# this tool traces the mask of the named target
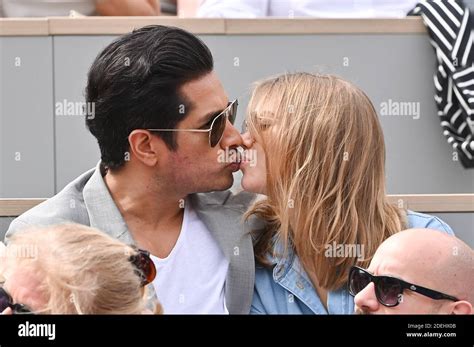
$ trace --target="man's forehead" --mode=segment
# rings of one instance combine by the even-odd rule
[[[186,99],[193,105],[193,111],[197,111],[196,114],[203,116],[209,113],[220,111],[226,107],[228,103],[228,98],[223,87],[215,73],[210,73],[202,77],[184,84],[181,88],[181,92]]]
[[[199,101],[214,100],[221,100],[226,97],[225,91],[220,81],[215,73],[211,72],[197,79],[192,80],[186,83],[181,86],[181,93],[188,99],[193,102]]]
[[[375,254],[371,262],[368,270],[375,275],[384,275],[398,277],[402,277],[403,273],[406,271],[409,266],[409,258],[402,250],[397,247],[392,247],[392,245],[382,244]]]
[[[391,249],[382,249],[376,253],[370,264],[368,271],[377,276],[389,276],[398,278],[411,283],[418,283],[424,275],[424,271],[420,268],[420,264],[413,261],[412,257],[406,253],[402,252],[398,249],[389,248]]]
[[[370,267],[369,265],[368,271],[375,275],[380,276],[384,276],[403,277],[402,275],[404,271],[403,265],[396,259],[391,258],[379,259],[374,258],[376,261],[371,262]]]

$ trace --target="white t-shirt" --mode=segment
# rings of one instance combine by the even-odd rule
[[[92,15],[95,11],[95,0],[2,0],[3,4],[3,10],[5,17],[26,17],[61,16],[68,16],[71,10],[74,10],[84,15]]]
[[[158,299],[162,305],[165,314],[199,314],[203,313],[216,314],[229,314],[225,305],[225,283],[229,264],[218,244],[208,229],[192,209],[190,204],[186,203],[181,231],[177,241],[168,257],[161,259],[152,255],[151,257],[155,264],[158,273],[153,283]]]

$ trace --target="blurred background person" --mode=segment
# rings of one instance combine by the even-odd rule
[[[56,1],[44,0],[0,0],[0,12],[6,17],[26,17],[59,16],[68,16],[72,10],[83,15],[120,16],[156,16],[161,14],[160,5],[160,0],[60,0]],[[169,1],[164,1],[167,9],[172,9],[169,5]]]
[[[202,17],[245,18],[276,17],[283,17],[287,18],[298,17],[339,18],[404,18],[410,10],[415,7],[419,0],[180,0],[178,3],[178,11],[182,17],[191,17],[195,15]],[[464,0],[465,5],[472,10],[474,9],[474,0]]]
[[[379,17],[394,18],[403,18],[417,4],[418,0],[379,0],[375,1],[367,0],[203,0],[196,14],[200,17],[250,18],[269,17],[307,17],[330,18],[374,18]]]
[[[3,283],[0,288],[0,314],[125,314],[160,313],[161,307],[153,297],[152,285],[149,292],[145,286],[153,281],[157,271],[147,252],[128,246],[100,231],[86,226],[72,223],[46,227],[27,229],[14,235],[0,256],[0,277]]]

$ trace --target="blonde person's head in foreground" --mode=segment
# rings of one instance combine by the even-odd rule
[[[319,75],[308,73],[294,73],[282,75],[258,82],[254,88],[248,108],[247,121],[248,130],[243,136],[248,151],[256,160],[252,163],[245,156],[240,166],[243,173],[242,186],[245,190],[266,195],[266,199],[258,202],[248,211],[247,216],[256,215],[267,222],[267,227],[259,234],[255,248],[256,257],[262,264],[272,251],[275,237],[294,248],[305,270],[322,288],[337,289],[346,283],[349,269],[358,260],[360,265],[367,266],[377,247],[389,236],[405,228],[405,212],[389,203],[385,188],[385,145],[381,126],[372,103],[363,91],[351,83],[333,75]],[[330,258],[325,256],[325,245],[335,244],[362,244],[365,248],[365,259],[356,259],[348,257]]]
[[[349,277],[350,290],[354,296],[355,312],[361,314],[466,314],[472,314],[474,302],[474,252],[467,244],[455,237],[435,230],[421,229],[410,229],[395,234],[383,242],[376,252],[367,270],[359,268],[353,268]]]
[[[4,282],[1,287],[3,304],[8,306],[2,313],[9,314],[17,308],[21,312],[23,307],[36,314],[138,314],[151,312],[147,305],[145,284],[151,280],[155,270],[151,260],[142,252],[115,239],[98,230],[78,224],[64,224],[54,226],[31,228],[14,235],[0,258],[0,276]],[[157,303],[152,306],[156,314],[160,312],[161,306]]]

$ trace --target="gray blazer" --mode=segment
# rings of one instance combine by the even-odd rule
[[[250,231],[256,227],[255,221],[242,223],[242,215],[256,196],[244,192],[237,194],[233,194],[229,191],[191,194],[188,198],[199,217],[212,233],[229,262],[229,267],[226,282],[225,293],[227,310],[232,314],[249,314],[254,284],[255,266],[252,242]],[[12,222],[5,237],[6,243],[13,233],[28,226],[37,225],[49,225],[69,222],[73,222],[94,227],[128,244],[135,243],[120,212],[114,202],[104,181],[98,164],[96,168],[88,171],[70,183],[58,194],[21,215]]]

